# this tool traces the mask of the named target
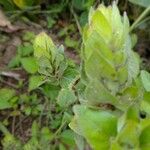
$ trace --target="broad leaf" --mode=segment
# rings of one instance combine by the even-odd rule
[[[28,90],[31,91],[37,88],[44,83],[44,79],[43,76],[37,75],[33,75],[35,76],[31,76],[29,79],[29,86]]]
[[[93,15],[91,21],[91,28],[92,30],[96,30],[101,36],[106,41],[104,42],[108,42],[111,38],[112,34],[112,29],[108,21],[105,17],[101,12],[102,11],[97,10]]]
[[[27,58],[22,58],[21,61],[23,67],[27,72],[32,74],[37,72],[38,71],[38,67],[36,59],[33,57],[25,57]]]
[[[140,135],[140,144],[141,150],[149,150],[150,146],[150,125],[148,126],[147,127],[143,129],[142,133]]]
[[[147,92],[150,92],[150,73],[146,72],[148,71],[142,70],[141,73],[141,79],[144,87]]]
[[[88,104],[91,105],[97,105],[104,104],[108,104],[108,103],[113,105],[116,104],[117,104],[117,99],[112,95],[111,94],[98,80],[94,80],[92,81],[88,84],[86,89],[85,92],[85,98]]]
[[[61,91],[60,91],[57,99],[57,103],[62,107],[65,108],[69,106],[75,102],[76,101],[76,97],[74,93],[74,91],[67,89],[61,89]]]
[[[84,43],[85,46],[84,51],[85,58],[88,59],[91,55],[91,54],[95,52],[95,51],[102,55],[102,56],[106,58],[110,61],[112,61],[113,57],[112,51],[110,50],[108,45],[107,45],[102,37],[95,31],[93,31],[86,41]]]
[[[139,143],[139,131],[140,131],[138,127],[138,123],[134,121],[130,120],[131,121],[126,121],[123,127],[118,135],[117,140],[118,138],[118,143],[120,144],[122,148],[131,147],[131,148],[136,149],[138,147]]]
[[[62,142],[66,144],[71,146],[75,146],[74,136],[74,132],[72,130],[66,129],[68,130],[63,131],[60,136]]]
[[[109,61],[108,62],[106,58],[101,55],[96,51],[94,52],[93,52],[88,60],[86,60],[85,65],[85,71],[87,75],[90,79],[96,79],[100,80],[102,78],[100,77],[106,78],[115,79],[116,75],[116,72],[114,67]]]
[[[97,111],[90,109],[85,106],[79,105],[75,105],[74,108],[75,117],[74,118],[70,124],[71,129],[72,129],[77,133],[85,137],[85,139],[89,142],[91,146],[94,150],[98,150],[102,149],[104,150],[108,150],[110,145],[109,141],[112,137],[116,135],[117,129],[117,118],[111,114],[105,111]]]

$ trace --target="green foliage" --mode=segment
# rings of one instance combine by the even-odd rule
[[[150,5],[150,1],[148,0],[129,0],[131,3],[142,6],[143,7],[149,7]]]
[[[29,85],[28,90],[31,91],[35,89],[36,89],[45,82],[43,77],[39,75],[34,75],[30,77],[29,80]]]
[[[6,11],[16,10],[18,6],[19,9],[26,9],[26,8],[34,6],[39,4],[40,0],[0,0],[0,5],[1,3]]]
[[[82,14],[80,20],[84,24],[88,18],[88,23],[83,30],[83,39],[81,57],[81,63],[80,68],[67,58],[65,55],[63,46],[56,45],[46,33],[42,32],[35,37],[35,34],[31,32],[25,32],[22,38],[25,43],[18,47],[16,57],[12,59],[9,65],[12,68],[21,66],[28,74],[28,87],[24,82],[19,86],[25,86],[25,90],[21,91],[21,94],[17,96],[14,90],[4,88],[0,89],[0,110],[12,108],[11,116],[15,117],[21,114],[29,118],[33,117],[37,121],[32,121],[31,134],[28,141],[23,143],[17,139],[5,129],[4,125],[9,125],[8,119],[4,120],[0,125],[0,129],[3,133],[4,137],[1,143],[4,149],[26,150],[49,149],[53,150],[60,149],[58,150],[76,149],[83,150],[89,144],[93,150],[114,150],[135,149],[148,150],[150,146],[150,84],[150,74],[144,70],[140,71],[140,61],[139,57],[132,49],[136,42],[135,36],[131,35],[129,21],[125,12],[122,17],[115,2],[110,6],[99,5],[97,9],[91,8],[87,18],[87,12],[95,0],[71,0],[72,4],[71,8]],[[72,24],[66,27],[58,33],[59,37],[64,39],[64,42],[67,47],[77,49],[79,45],[79,41],[72,39],[71,33],[76,31],[75,26]],[[15,4],[21,9],[38,4],[34,1],[22,0],[20,1],[14,0]],[[68,1],[63,1],[57,9],[51,5],[56,12],[61,12],[65,5],[69,3]],[[55,22],[55,16],[47,18],[48,24],[48,28],[51,28]]]
[[[142,70],[141,73],[141,79],[144,87],[147,92],[150,92],[150,73],[149,73],[146,71]]]
[[[34,50],[33,47],[32,43],[35,38],[35,34],[32,32],[25,32],[23,36],[24,37],[22,37],[25,42],[26,43],[22,43],[24,44],[18,46],[17,49],[17,53],[15,57],[11,59],[11,60],[8,65],[11,68],[19,67],[21,64],[26,71],[27,69],[27,72],[31,73],[35,73],[37,70],[37,65],[35,60],[36,59],[32,57],[33,51]],[[31,63],[31,68],[30,66]],[[33,72],[32,70],[33,68]]]
[[[77,8],[75,9],[84,10],[89,8],[93,5],[94,1],[95,0],[72,0],[72,3],[73,7]]]
[[[77,76],[78,72],[77,72],[75,67],[71,65],[64,55],[64,49],[62,46],[56,47],[49,36],[44,33],[40,33],[36,38],[34,44],[34,55],[36,58],[38,63],[39,69],[39,73],[40,73],[48,77],[49,77],[48,80],[55,85],[57,85],[64,86],[62,85],[66,83],[68,87],[76,76]],[[71,79],[73,75],[74,76],[73,79]],[[69,71],[69,74],[66,73]],[[72,69],[72,73],[71,71]],[[69,83],[68,81],[69,79]]]
[[[28,73],[32,73],[33,74],[37,72],[38,70],[38,66],[35,58],[33,57],[26,57],[28,58],[23,58],[21,59],[21,63],[23,67]]]
[[[15,6],[13,2],[11,1],[13,0],[1,0],[0,2],[1,6],[2,4],[6,11],[7,10],[14,10],[15,8]]]
[[[73,91],[68,89],[61,89],[60,93],[59,91],[58,99],[57,103],[62,107],[66,108],[67,107],[74,103],[76,101],[76,97]]]
[[[12,99],[15,95],[15,91],[13,89],[9,89],[3,88],[1,89],[0,90],[0,110],[7,109],[12,107],[11,101]]]
[[[80,105],[76,105],[74,108],[74,110],[75,116],[73,120],[70,124],[70,127],[76,132],[80,135],[84,136],[90,144],[91,145],[93,149],[97,150],[104,149],[108,149],[109,147],[109,139],[116,135],[117,131],[117,127],[116,129],[117,123],[117,118],[113,115],[107,112],[103,111],[97,111],[90,109],[85,106]]]
[[[84,72],[81,77],[81,81],[85,84],[85,89],[79,99],[81,105],[74,105],[74,117],[70,124],[70,126],[75,132],[84,137],[94,150],[98,150],[101,149],[106,150],[110,149],[114,150],[119,149],[147,149],[149,145],[147,143],[148,137],[144,145],[145,146],[140,145],[140,135],[142,135],[142,129],[149,125],[149,115],[146,113],[149,112],[149,104],[144,97],[145,90],[148,92],[149,82],[149,72],[141,71],[141,81],[138,74],[140,73],[139,66],[139,58],[137,54],[132,51],[132,45],[129,30],[129,22],[126,14],[122,17],[115,3],[112,6],[106,7],[102,4],[95,10],[91,9],[89,16],[89,24],[84,28],[82,55],[83,62],[82,67],[82,72]],[[147,126],[143,125],[143,121],[140,115],[141,111],[147,114],[144,120]],[[142,88],[142,82],[145,89]],[[146,108],[143,107],[147,104]],[[149,134],[145,136],[149,137]]]
[[[12,0],[16,6],[20,8],[20,9],[24,9],[30,6],[32,6],[39,3],[40,0],[35,1],[37,0]]]

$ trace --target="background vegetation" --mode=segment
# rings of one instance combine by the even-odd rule
[[[80,149],[78,150],[90,149],[89,144],[80,136],[72,131],[68,125],[71,121],[73,116],[72,106],[79,103],[79,101],[76,97],[78,93],[73,92],[79,86],[81,90],[85,88],[78,84],[80,77],[80,65],[82,55],[81,51],[82,43],[83,30],[88,21],[88,16],[91,6],[95,8],[102,2],[107,6],[112,4],[112,0],[39,0],[0,0],[0,85],[0,149],[9,150],[23,150],[42,150],[46,149],[57,150],[71,150]],[[150,0],[118,0],[118,6],[122,15],[124,11],[126,11],[130,21],[132,32],[132,41],[134,49],[139,55],[141,59],[141,64],[140,69],[150,71],[150,32],[149,27],[150,23],[148,13],[139,18],[143,11],[150,7]],[[34,49],[38,49],[37,45],[41,44],[44,48],[46,43],[53,43],[44,33],[40,39],[36,39],[36,35],[44,31],[50,36],[51,36],[57,48],[58,54],[55,63],[44,60],[37,61],[38,54],[34,54]],[[149,95],[146,96],[147,101],[146,105],[149,106],[147,109],[150,113],[150,103]],[[140,117],[145,117],[145,112],[140,112]],[[145,89],[150,89],[148,84]],[[149,82],[149,76],[145,82]],[[45,53],[46,58],[49,54]],[[38,66],[42,66],[40,70]]]

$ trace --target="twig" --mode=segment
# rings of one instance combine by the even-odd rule
[[[146,8],[143,12],[132,25],[130,28],[130,33],[140,22],[150,11],[150,6]]]
[[[23,134],[23,132],[22,123],[23,119],[21,119],[21,114],[19,117],[19,126],[21,134]],[[17,125],[16,124],[16,126],[17,126]],[[16,129],[15,128],[15,130],[16,130]]]
[[[1,70],[0,75],[13,78],[17,80],[20,80],[20,75],[16,73],[15,73],[8,71],[10,72],[6,71],[2,71]]]
[[[14,136],[15,130],[15,126],[16,120],[16,116],[13,117],[12,126],[12,133]]]

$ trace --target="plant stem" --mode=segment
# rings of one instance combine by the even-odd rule
[[[54,140],[57,136],[59,133],[60,131],[61,133],[61,131],[64,127],[66,125],[66,121],[64,122],[63,122],[53,135],[53,136],[50,141]]]
[[[137,28],[137,26],[140,22],[150,11],[150,6],[143,11],[143,12],[132,25],[130,28],[130,33],[136,26]]]
[[[73,6],[70,6],[70,10],[76,22],[80,35],[82,36],[82,29],[78,20],[78,17],[74,11]]]

